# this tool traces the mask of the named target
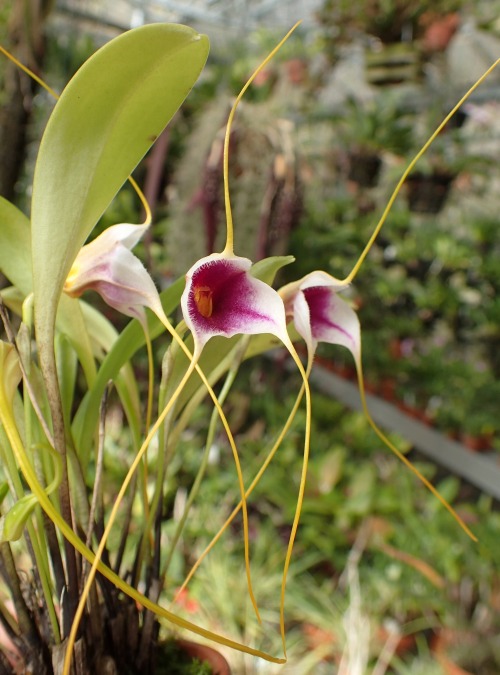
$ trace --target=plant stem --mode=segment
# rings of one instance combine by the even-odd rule
[[[59,489],[60,507],[62,518],[74,532],[71,509],[71,502],[68,473],[65,428],[57,374],[55,355],[53,344],[49,345],[45,344],[39,344],[40,356],[40,363],[46,387],[46,391],[52,416],[54,447],[61,457],[62,465],[62,477]],[[67,579],[66,587],[67,591],[63,596],[63,635],[66,636],[70,632],[78,602],[78,570],[75,549],[65,537],[64,544]]]
[[[21,590],[20,583],[16,568],[16,564],[9,543],[3,541],[0,545],[0,553],[4,574],[10,590],[11,595],[14,605],[22,639],[25,644],[31,645],[35,649],[39,641],[39,635],[35,624],[25,601]]]
[[[204,453],[194,482],[188,497],[184,511],[178,523],[169,548],[169,553],[166,559],[162,573],[162,579],[164,580],[172,560],[173,554],[184,527],[192,505],[198,494],[208,463],[210,451],[214,438],[219,415],[215,407],[212,412],[208,430]],[[233,356],[233,360],[218,398],[219,404],[223,405],[231,389],[237,374],[249,342],[249,336],[245,336],[239,343],[236,351]]]
[[[173,408],[158,431],[158,456],[156,466],[156,475],[155,488],[148,515],[146,520],[144,534],[141,541],[135,565],[135,571],[134,575],[135,585],[137,584],[141,562],[145,555],[145,549],[148,542],[149,534],[153,524],[153,518],[157,517],[158,509],[161,509],[164,480],[166,469],[169,459],[168,450],[165,439],[169,437],[169,432],[174,412]],[[172,343],[165,353],[163,360],[158,405],[162,410],[165,406],[169,388],[169,382],[172,371],[175,355],[178,351],[177,343]]]

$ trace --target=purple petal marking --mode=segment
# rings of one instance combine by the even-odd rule
[[[332,342],[332,331],[339,333],[339,339],[342,344],[348,343],[350,349],[355,350],[357,346],[355,337],[340,324],[333,320],[339,309],[339,318],[346,318],[341,316],[346,312],[341,310],[340,303],[346,304],[337,297],[336,293],[331,287],[325,286],[316,286],[303,289],[302,291],[309,307],[312,337],[316,341]]]

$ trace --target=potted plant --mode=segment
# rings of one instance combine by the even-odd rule
[[[345,150],[347,166],[347,178],[363,187],[372,187],[377,184],[380,171],[382,167],[384,153],[390,153],[400,156],[405,156],[412,144],[412,128],[407,117],[401,109],[398,98],[385,91],[367,102],[358,101],[352,98],[348,101],[340,123],[340,137]]]
[[[480,174],[488,171],[491,161],[486,155],[470,151],[463,128],[450,125],[444,128],[436,139],[427,153],[423,156],[416,169],[408,177],[406,181],[406,192],[408,207],[412,212],[423,213],[439,213],[445,205],[447,198],[454,183],[458,177],[467,177],[468,173]],[[442,113],[442,105],[438,102],[432,105],[425,116],[421,120],[421,127],[416,129],[413,142],[415,148],[420,147],[420,141],[430,130],[435,129]]]
[[[169,568],[161,552],[166,500],[167,459],[172,450],[170,436],[187,401],[199,398],[197,382],[183,402],[177,401],[175,368],[182,371],[187,362],[167,348],[163,374],[159,383],[158,416],[154,424],[154,365],[151,341],[167,328],[184,345],[165,316],[178,305],[183,283],[173,284],[161,298],[143,266],[130,250],[150,224],[111,226],[85,247],[84,241],[123,182],[186,97],[202,69],[208,53],[208,40],[188,27],[158,23],[127,32],[98,50],[81,68],[63,92],[46,127],[36,163],[31,221],[11,203],[1,198],[0,269],[12,286],[1,291],[0,312],[4,331],[0,340],[1,504],[0,530],[3,592],[11,595],[10,603],[1,602],[0,621],[7,635],[0,648],[0,669],[7,673],[23,668],[38,673],[158,673],[165,651],[160,642],[158,614],[175,628],[183,627],[220,642],[229,642],[166,609],[158,600]],[[178,648],[200,664],[184,673],[230,673],[224,657],[209,649],[185,640],[177,642]],[[84,288],[96,288],[109,305],[133,319],[120,334],[102,312],[79,298]],[[130,360],[146,345],[150,379],[145,403],[139,369],[135,373]],[[118,412],[122,454],[113,450],[109,420]],[[155,459],[147,458],[147,448],[157,431],[160,443]],[[107,538],[116,517],[122,530],[109,545]],[[25,556],[34,575],[25,572]],[[209,671],[202,663],[212,659]],[[149,317],[145,307],[156,308]]]
[[[436,22],[442,21],[448,29],[447,36],[456,26],[456,16],[454,12],[462,6],[462,0],[452,0],[440,3],[439,8],[430,0],[362,0],[358,2],[327,0],[319,13],[319,18],[331,43],[336,46],[340,43],[363,39],[368,45],[366,52],[366,74],[368,82],[375,85],[386,85],[417,81],[421,75],[422,56],[441,47],[445,42],[440,31],[437,36]],[[423,40],[424,55],[420,44]]]
[[[337,295],[337,282],[326,272],[315,272],[276,291],[271,285],[278,271],[294,260],[289,256],[267,258],[256,263],[235,254],[230,202],[226,202],[226,245],[222,252],[205,255],[160,294],[144,265],[131,251],[151,225],[151,210],[131,172],[164,129],[199,76],[208,54],[208,38],[178,24],[152,24],[128,31],[104,46],[88,59],[59,96],[44,85],[58,100],[44,131],[36,161],[30,219],[6,199],[0,199],[0,270],[12,285],[1,293],[0,313],[5,332],[0,342],[0,452],[2,461],[0,551],[12,608],[0,602],[0,621],[17,649],[11,659],[0,651],[0,665],[6,673],[21,668],[42,674],[157,673],[163,652],[159,622],[280,665],[287,660],[202,627],[178,612],[169,570],[190,509],[207,468],[219,418],[234,462],[242,513],[246,585],[257,620],[260,616],[251,577],[247,497],[279,448],[305,396],[304,459],[295,511],[283,565],[280,599],[280,639],[285,645],[285,589],[304,495],[311,430],[311,397],[308,379],[316,344],[309,338],[319,325],[331,326],[331,313],[340,306],[344,315],[335,319],[342,332],[325,333],[321,339],[338,345],[347,338],[350,351],[357,355],[359,325],[355,311]],[[281,435],[251,486],[245,486],[238,450],[222,406],[243,360],[275,348],[283,343],[297,367],[302,384]],[[167,486],[180,440],[207,394],[213,405],[190,493],[181,517],[174,520]],[[143,224],[115,223],[87,241],[104,212],[126,180],[130,181],[146,213]],[[80,297],[88,291],[96,291],[109,307],[133,320],[118,331],[103,312]],[[231,110],[224,140],[224,187],[228,195],[228,162],[231,121],[244,89]],[[142,348],[146,349],[148,384],[141,383],[135,359]],[[17,565],[18,550],[33,571],[25,592],[24,573]],[[291,340],[305,340],[308,364],[305,368]],[[179,311],[183,317],[176,329],[167,316]],[[304,323],[304,302],[313,302]],[[254,71],[249,84],[266,64],[268,58]],[[165,606],[165,585],[173,608]],[[155,349],[161,353],[161,364],[154,363]],[[212,386],[223,379],[217,395]]]

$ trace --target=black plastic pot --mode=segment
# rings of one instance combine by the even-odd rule
[[[365,151],[351,151],[348,155],[348,179],[362,187],[373,187],[377,184],[382,164],[381,158],[378,154]]]
[[[443,207],[445,203],[455,176],[454,174],[443,172],[438,172],[431,174],[426,174],[416,173],[408,177],[406,182],[407,198],[410,211],[418,213],[439,213]]]

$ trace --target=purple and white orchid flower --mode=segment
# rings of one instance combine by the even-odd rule
[[[157,290],[149,274],[141,262],[131,251],[144,234],[149,225],[118,224],[110,227],[79,251],[64,285],[64,292],[73,297],[79,297],[85,291],[91,289],[99,293],[107,304],[128,316],[139,319],[143,324],[145,320],[145,307],[149,307],[158,315],[162,310]]]
[[[467,534],[475,541],[476,538],[461,518],[435,488],[379,428],[373,419],[367,405],[361,359],[361,336],[358,316],[349,304],[339,297],[337,293],[348,287],[350,277],[341,281],[322,271],[314,271],[299,280],[283,287],[279,292],[285,304],[287,316],[293,318],[296,330],[306,343],[308,351],[308,363],[307,372],[309,373],[318,341],[345,346],[350,350],[354,358],[357,372],[362,408],[368,422],[381,441],[404,463],[434,495],[449,512]]]
[[[192,332],[195,343],[195,355],[199,354],[210,338],[217,335],[231,337],[237,334],[252,335],[266,333],[274,334],[284,342],[288,342],[284,304],[278,293],[267,284],[251,276],[250,272],[251,264],[250,259],[224,253],[216,253],[198,260],[186,274],[186,286],[181,299],[181,305],[185,323]]]
[[[357,363],[360,358],[360,347],[361,343],[359,318],[356,313],[348,303],[337,294],[349,285],[322,271],[315,271],[308,274],[300,280],[289,284],[280,289],[279,293],[285,304],[287,317],[293,318],[296,330],[306,343],[310,361],[314,355],[319,341],[348,347]]]

